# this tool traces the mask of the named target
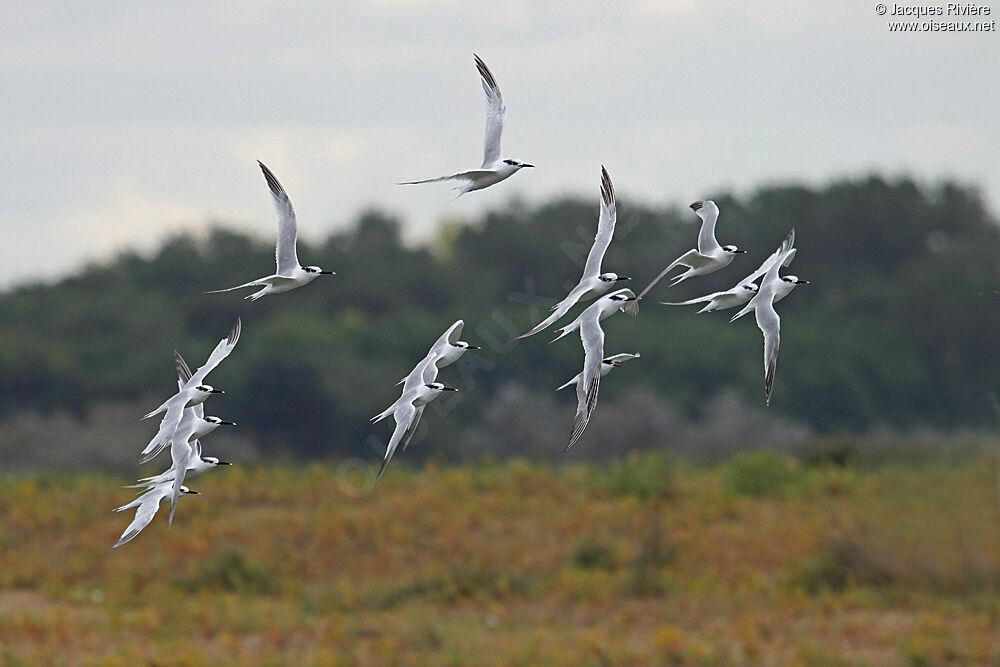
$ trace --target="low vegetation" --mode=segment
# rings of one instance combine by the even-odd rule
[[[830,463],[804,464],[769,454],[754,454],[702,468],[650,454],[613,464],[571,464],[561,467],[516,461],[481,466],[408,469],[401,460],[373,491],[358,463],[263,469],[235,467],[191,481],[204,495],[184,498],[171,528],[161,516],[131,544],[110,550],[128,519],[109,510],[130,497],[121,479],[102,476],[38,476],[0,482],[0,664],[475,664],[479,665],[728,664],[792,665],[1000,664],[1000,527],[994,459],[901,466]],[[770,480],[762,486],[749,483],[754,476]]]

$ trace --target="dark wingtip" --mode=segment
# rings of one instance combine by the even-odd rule
[[[265,164],[258,160],[258,164],[262,171],[269,188],[273,194],[280,196],[285,195],[282,187],[273,173]]]
[[[704,201],[703,200],[699,200],[690,204],[689,206],[692,210],[697,211],[701,209],[704,205]]]
[[[605,204],[610,205],[615,203],[615,195],[613,185],[609,175],[605,167],[602,165],[601,169],[602,177],[602,197]]]

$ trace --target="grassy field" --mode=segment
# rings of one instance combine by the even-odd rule
[[[132,498],[121,480],[104,476],[46,477],[0,481],[0,664],[290,664],[657,665],[661,664],[874,665],[1000,664],[1000,528],[994,460],[872,468],[808,467],[762,452],[709,468],[676,464],[661,456],[635,456],[618,463],[553,467],[525,462],[414,471],[395,465],[372,493],[360,493],[350,468],[332,464],[270,470],[233,467],[191,481],[204,495],[183,498],[171,529],[163,513],[132,543],[110,550],[132,516],[108,511]]]

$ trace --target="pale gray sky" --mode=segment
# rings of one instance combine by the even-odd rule
[[[53,0],[5,7],[0,25],[0,194],[0,225],[7,239],[0,249],[0,287],[63,275],[91,259],[105,259],[124,246],[147,249],[174,230],[203,228],[208,220],[225,220],[255,234],[273,235],[275,223],[266,187],[254,161],[259,157],[273,169],[295,203],[304,237],[317,238],[352,221],[358,211],[373,204],[404,216],[411,239],[425,236],[445,217],[472,217],[517,195],[534,202],[568,192],[597,196],[600,163],[607,164],[620,195],[653,204],[683,203],[730,188],[743,193],[759,185],[792,180],[812,184],[876,171],[891,176],[910,174],[929,183],[950,176],[981,187],[991,207],[1000,202],[1000,138],[996,76],[1000,68],[999,33],[890,33],[874,2],[698,2],[691,0],[572,1],[480,3],[463,0],[369,0],[365,2],[247,2],[243,0],[91,3]],[[487,60],[509,105],[503,154],[539,165],[499,185],[452,202],[448,185],[397,187],[391,183],[479,166],[485,105],[472,58],[473,50]],[[1000,3],[986,20],[1000,19]]]

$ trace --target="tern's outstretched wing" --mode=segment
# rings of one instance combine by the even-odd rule
[[[795,235],[795,231],[793,227],[780,246],[753,272],[740,281],[737,285],[744,285],[755,281],[761,276],[765,274],[773,264],[783,257],[782,266],[786,267],[790,265],[796,254],[794,249]]]
[[[620,353],[604,358],[604,361],[615,363],[620,363],[641,357],[640,353]]]
[[[276,245],[276,274],[282,276],[291,276],[300,266],[296,251],[297,237],[297,223],[294,210],[286,193],[272,172],[258,159],[259,164],[271,193],[273,202],[278,218],[278,231]]]
[[[583,278],[598,277],[601,273],[601,265],[605,254],[611,242],[616,224],[616,206],[615,195],[612,182],[606,170],[602,165],[601,200],[601,207],[598,228],[593,245],[588,255],[583,274]]]
[[[382,465],[378,474],[377,480],[379,480],[386,469],[395,451],[406,435],[411,429],[415,429],[415,423],[419,418],[417,414],[417,409],[410,402],[406,402],[396,408],[393,416],[396,422],[396,426],[387,448]]]
[[[173,461],[172,471],[173,475],[173,482],[170,495],[170,511],[168,521],[168,525],[172,525],[172,521],[176,507],[177,500],[188,468],[191,462],[191,458],[193,450],[189,443],[185,442],[180,442],[180,438],[175,437],[171,444],[171,454]]]
[[[444,176],[408,182],[401,182],[396,185],[420,184],[445,181],[449,180],[458,179],[474,180],[478,178],[492,175],[496,173],[491,170],[479,169],[475,170],[468,170]]]
[[[501,139],[506,113],[506,107],[499,87],[493,75],[485,63],[478,55],[474,54],[476,65],[480,75],[483,89],[486,96],[486,122],[485,127],[483,168],[490,167],[501,160]]]
[[[156,457],[170,442],[183,416],[184,410],[184,398],[176,393],[167,403],[167,411],[162,419],[157,432],[149,442],[142,452],[139,462],[144,464]]]
[[[241,331],[241,321],[239,317],[225,339],[221,339],[209,357],[205,364],[198,368],[185,386],[190,387],[196,386],[202,383],[209,373],[224,359],[231,353],[238,341]]]
[[[699,233],[697,248],[699,252],[704,255],[708,255],[719,250],[721,247],[715,236],[715,228],[719,213],[719,209],[713,201],[709,200],[693,202],[690,206],[702,220],[702,224]]]
[[[773,384],[780,339],[780,319],[773,305],[773,292],[771,297],[758,304],[755,313],[758,326],[762,332],[764,339],[763,354],[765,377],[765,405],[769,405]]]
[[[184,385],[191,379],[192,374],[186,362],[177,350],[174,350],[175,366],[178,373],[179,383],[179,389],[183,391]],[[191,410],[195,418],[204,418],[204,404],[201,403],[195,406],[185,408],[185,411]]]
[[[123,533],[119,540],[112,548],[116,548],[128,542],[138,535],[152,520],[156,513],[162,500],[170,493],[170,484],[166,483],[153,488],[143,494],[133,502],[116,509],[117,512],[134,507],[138,508],[133,520]]]
[[[578,407],[569,441],[564,451],[568,451],[582,435],[596,406],[604,344],[604,334],[595,311],[595,315],[582,321],[580,331],[581,339],[585,354],[582,382],[578,386]]]
[[[553,324],[563,316],[578,302],[580,298],[586,291],[579,283],[565,298],[553,307],[553,312],[546,318],[529,331],[517,337],[519,339],[528,337],[537,333],[545,329]]]
[[[416,407],[416,412],[409,427],[403,435],[401,443],[403,451],[405,451],[415,432],[426,406]]]
[[[461,336],[464,325],[464,321],[460,319],[453,323],[434,343],[429,350],[428,354],[434,353],[439,354],[443,353],[451,345],[458,342]]]
[[[700,303],[709,302],[722,295],[726,294],[725,290],[724,291],[716,292],[697,298],[681,302],[659,302],[663,305],[670,305],[674,306],[689,305]]]
[[[676,259],[656,276],[640,293],[638,298],[641,299],[647,293],[664,277],[673,269],[678,266],[685,266],[691,268],[703,266],[708,260],[699,253],[697,249],[692,249]]]

